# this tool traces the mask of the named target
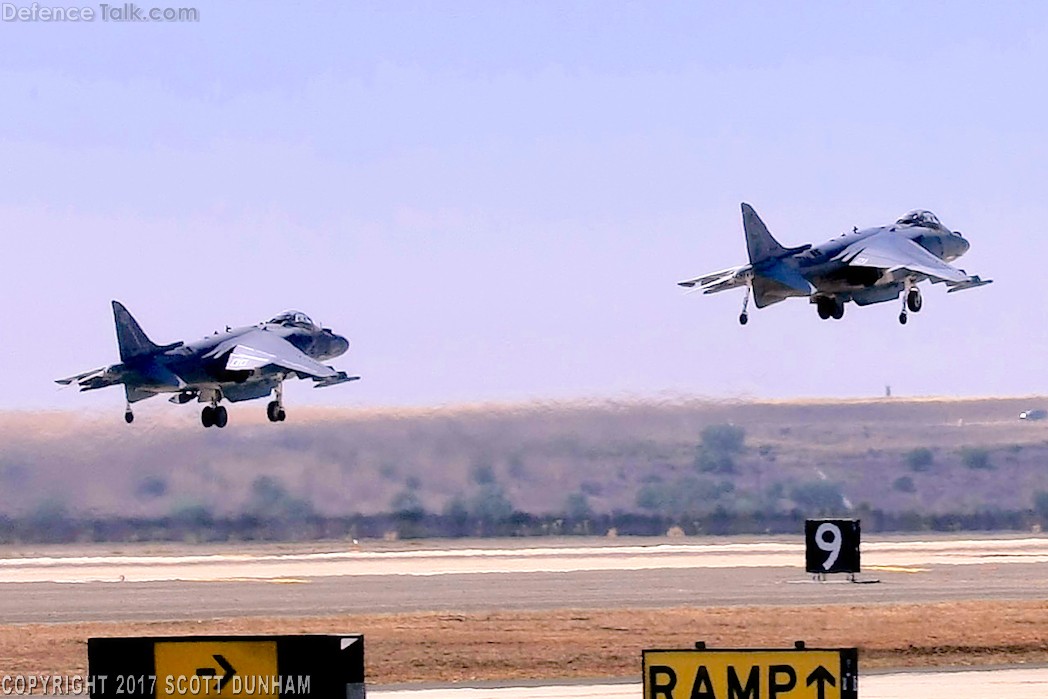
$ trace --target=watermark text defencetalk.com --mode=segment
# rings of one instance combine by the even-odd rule
[[[0,20],[5,23],[30,22],[139,22],[199,22],[199,9],[194,7],[172,8],[144,8],[134,3],[111,4],[102,2],[96,6],[43,6],[36,2],[29,5],[17,5],[13,3],[0,3]]]

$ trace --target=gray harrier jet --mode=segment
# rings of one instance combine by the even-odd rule
[[[747,287],[739,322],[746,325],[748,318],[747,308],[751,292],[759,309],[791,297],[808,297],[822,319],[843,317],[846,302],[853,301],[860,306],[894,300],[903,294],[899,322],[906,324],[908,311],[919,312],[923,300],[917,284],[924,280],[946,284],[950,293],[991,283],[948,264],[965,253],[970,245],[958,232],[949,230],[929,211],[913,210],[891,225],[852,231],[816,246],[810,244],[791,248],[782,247],[771,235],[752,207],[744,203],[741,207],[750,264],[679,282],[680,286],[696,288],[707,294],[741,286]]]
[[[282,382],[289,377],[310,378],[318,388],[360,379],[319,362],[342,355],[350,345],[345,338],[319,326],[301,312],[287,311],[264,323],[217,332],[198,341],[157,345],[151,341],[124,306],[115,299],[112,303],[121,363],[58,380],[63,385],[77,383],[82,391],[123,384],[127,401],[125,419],[129,424],[134,420],[131,404],[161,393],[171,393],[170,402],[181,404],[194,400],[208,404],[202,409],[201,420],[204,427],[225,427],[228,418],[226,408],[219,403],[224,399],[236,402],[276,395],[266,408],[270,422],[284,421]]]

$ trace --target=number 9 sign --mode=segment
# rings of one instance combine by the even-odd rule
[[[860,535],[860,521],[851,519],[821,519],[805,521],[805,547],[806,571],[814,574],[843,573],[853,574],[860,572],[860,557],[859,553]]]

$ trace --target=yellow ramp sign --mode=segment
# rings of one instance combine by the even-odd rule
[[[277,662],[277,645],[275,641],[217,640],[213,641],[192,641],[156,642],[154,646],[156,675],[156,698],[163,699],[170,697],[205,696],[221,699],[249,694],[253,697],[265,699],[277,699],[282,689]]]
[[[643,675],[644,699],[857,699],[857,649],[817,649],[761,650],[709,649],[698,648],[689,650],[643,650]]]

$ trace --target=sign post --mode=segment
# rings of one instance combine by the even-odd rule
[[[858,674],[857,649],[809,649],[799,642],[794,649],[731,649],[647,650],[643,651],[643,699],[858,699]]]

